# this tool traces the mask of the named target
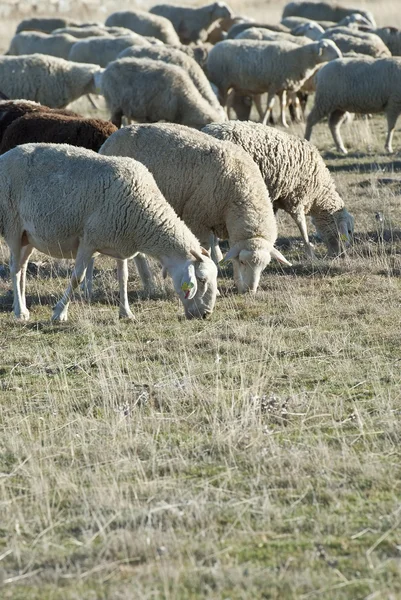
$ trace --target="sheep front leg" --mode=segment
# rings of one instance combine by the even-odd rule
[[[338,109],[332,112],[329,117],[329,127],[332,134],[333,139],[336,145],[338,151],[346,155],[348,150],[346,150],[340,134],[340,125],[345,121],[346,112]]]
[[[68,317],[68,309],[70,300],[74,290],[83,280],[89,263],[95,253],[93,249],[80,245],[77,254],[74,268],[69,285],[63,296],[59,301],[54,309],[52,317],[52,321],[67,321]]]
[[[308,116],[306,125],[305,134],[304,138],[308,141],[310,141],[311,136],[313,127],[326,115],[319,113],[321,112],[316,109],[316,103],[315,105]]]
[[[119,315],[119,319],[129,319],[134,320],[135,318],[129,307],[127,287],[128,281],[128,264],[127,259],[117,259],[117,270],[119,285],[120,296]]]
[[[305,250],[308,258],[315,259],[314,246],[309,240],[306,219],[303,209],[295,213],[291,213],[291,217],[293,218],[297,225],[299,229],[305,245]]]
[[[267,123],[272,113],[273,105],[274,107],[275,96],[275,92],[273,91],[269,91],[268,93],[267,106],[262,122],[263,125],[267,125]]]
[[[280,117],[282,126],[288,128],[288,125],[286,121],[286,111],[287,95],[286,90],[283,90],[280,95]]]
[[[10,254],[10,271],[13,288],[13,309],[16,320],[29,320],[29,312],[26,306],[25,290],[26,288],[26,273],[29,256],[32,254],[33,248],[30,244],[22,247],[20,246],[11,249]]]
[[[390,153],[393,153],[392,142],[393,136],[396,123],[398,116],[398,111],[396,112],[393,110],[388,110],[386,115],[387,119],[388,131],[386,140],[385,145],[385,150]]]

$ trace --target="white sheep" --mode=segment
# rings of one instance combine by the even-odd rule
[[[266,111],[262,123],[267,123],[273,107],[275,95],[281,94],[281,122],[286,127],[285,114],[285,91],[298,91],[304,82],[311,76],[318,64],[341,57],[341,52],[331,40],[324,40],[300,46],[287,42],[268,42],[249,40],[229,40],[218,43],[209,53],[207,67],[209,79],[218,87],[222,103],[226,104],[227,92],[231,89],[253,96],[268,92],[268,102]]]
[[[178,36],[171,22],[163,17],[151,14],[147,12],[138,10],[122,11],[113,13],[105,20],[105,26],[115,26],[127,28],[143,36],[150,36],[159,39],[166,44],[179,45],[180,41]]]
[[[279,32],[275,32],[268,29],[261,28],[255,27],[246,29],[239,34],[235,39],[240,40],[240,39],[253,40],[277,42],[290,42],[299,46],[306,45],[311,43],[311,39],[305,36],[297,36],[290,33]]]
[[[31,31],[25,31],[15,35],[11,40],[7,55],[25,55],[37,53],[49,55],[67,59],[72,46],[76,43],[77,39],[68,34],[62,34],[52,35],[41,32]]]
[[[382,58],[391,56],[391,52],[379,36],[369,32],[361,32],[344,27],[339,27],[337,28],[329,29],[322,35],[321,39],[328,39],[333,41],[343,53],[354,52],[374,57],[375,58]]]
[[[220,114],[222,120],[226,120],[226,115],[218,100],[216,95],[212,89],[211,85],[200,65],[191,57],[180,49],[164,45],[162,46],[140,47],[132,46],[123,51],[117,58],[124,58],[128,57],[137,58],[146,58],[154,60],[160,60],[169,64],[174,64],[182,68],[187,72],[201,96],[215,108]]]
[[[175,289],[182,300],[187,318],[201,318],[212,312],[217,294],[217,268],[198,241],[165,200],[151,175],[145,166],[131,159],[100,156],[92,151],[63,144],[24,144],[0,156],[0,232],[10,248],[10,266],[14,295],[14,314],[17,319],[26,320],[30,317],[25,302],[25,273],[28,259],[34,248],[52,257],[65,258],[77,257],[69,286],[54,310],[52,320],[67,321],[69,301],[74,290],[84,278],[86,269],[93,257],[100,253],[117,258],[120,292],[120,318],[134,318],[127,302],[127,258],[143,252],[158,259],[172,277]]]
[[[225,260],[233,260],[235,282],[239,292],[256,291],[262,271],[273,257],[288,265],[289,263],[274,246],[277,235],[277,228],[271,203],[263,180],[257,167],[247,153],[233,144],[220,142],[203,133],[181,126],[164,124],[127,126],[111,135],[99,150],[100,154],[134,157],[149,168],[165,198],[198,238],[203,246],[209,249],[211,232],[220,239],[229,239],[230,249]]]
[[[313,126],[325,117],[329,116],[329,126],[338,151],[347,155],[339,130],[347,112],[367,114],[384,112],[386,114],[388,130],[385,147],[388,152],[392,152],[392,139],[397,119],[401,111],[401,60],[394,58],[374,59],[368,56],[357,58],[345,58],[325,65],[316,75],[316,91],[314,105],[307,119],[305,137],[308,141],[311,137]]]
[[[2,92],[11,99],[23,99],[36,101],[53,108],[62,108],[82,96],[92,93],[98,93],[100,78],[102,71],[97,65],[87,64],[79,64],[55,57],[39,54],[18,56],[0,56],[0,76]]]
[[[96,64],[102,67],[106,67],[109,63],[115,60],[122,51],[132,46],[151,46],[145,37],[133,33],[133,35],[122,37],[107,37],[107,36],[87,38],[86,39],[76,40],[69,53],[68,60],[80,63],[89,63]]]
[[[154,6],[150,9],[150,13],[166,18],[171,21],[180,39],[181,43],[186,44],[206,41],[208,31],[215,21],[222,19],[233,18],[233,13],[229,6],[223,2],[214,2],[214,3],[198,7],[179,6],[168,4],[161,4]]]
[[[99,26],[75,27],[69,27],[57,29],[52,32],[52,36],[53,35],[64,33],[71,35],[77,39],[84,39],[90,37],[97,37],[112,36],[114,37],[131,35],[133,33],[131,29],[120,27],[107,27],[103,25],[97,25]]]
[[[41,31],[45,33],[50,33],[56,29],[65,27],[74,26],[78,27],[81,25],[92,25],[90,24],[80,24],[79,22],[69,19],[54,17],[35,17],[31,18],[27,18],[20,22],[16,29],[16,33],[23,31]]]
[[[305,244],[307,256],[314,258],[313,246],[309,241],[305,215],[312,216],[319,234],[325,243],[330,255],[338,255],[341,250],[342,242],[348,243],[354,227],[352,216],[345,210],[343,201],[336,190],[333,179],[317,149],[311,144],[294,136],[257,123],[236,121],[227,123],[207,125],[202,131],[221,140],[233,142],[243,148],[252,158],[258,166],[266,185],[275,212],[279,209],[285,210],[294,220],[298,226]]]
[[[288,3],[284,8],[282,15],[284,19],[288,17],[296,16],[318,21],[329,21],[338,22],[350,15],[357,13],[365,17],[372,26],[376,27],[374,17],[370,11],[359,9],[361,8],[349,8],[325,2],[316,2],[301,0]]]
[[[372,31],[379,36],[389,49],[393,56],[401,56],[401,30],[394,27],[383,27]]]
[[[101,84],[101,89],[111,114],[111,120],[117,127],[121,126],[122,116],[138,121],[153,122],[164,120],[177,123],[181,123],[199,129],[209,123],[223,120],[220,109],[215,108],[201,96],[187,72],[181,67],[163,62],[149,59],[123,58],[110,63],[103,73]]]

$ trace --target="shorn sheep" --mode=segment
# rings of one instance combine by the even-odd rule
[[[154,60],[160,60],[169,64],[174,64],[184,69],[188,74],[192,80],[195,86],[203,98],[220,113],[222,121],[227,119],[225,113],[212,89],[211,85],[200,65],[192,58],[184,52],[179,49],[163,45],[163,46],[138,47],[133,46],[123,51],[118,58],[134,57],[132,58],[146,58]]]
[[[73,63],[60,58],[39,54],[18,56],[0,56],[0,77],[2,90],[10,99],[24,99],[36,101],[53,108],[62,108],[84,95],[92,93],[98,93],[98,87],[102,70],[98,65]]]
[[[329,116],[329,127],[336,145],[339,152],[347,154],[340,133],[340,126],[344,120],[347,112],[366,114],[383,112],[386,114],[388,130],[385,147],[388,152],[392,152],[392,139],[397,119],[401,111],[401,59],[395,57],[380,59],[375,59],[368,57],[361,58],[348,58],[335,61],[324,66],[316,76],[316,91],[314,105],[307,119],[305,137],[308,141],[311,137],[313,126],[325,117]]]
[[[33,112],[24,115],[12,122],[7,128],[0,143],[0,155],[4,153],[18,145],[31,142],[42,142],[64,144],[83,147],[97,152],[101,146],[111,134],[118,129],[110,122],[100,119],[69,116],[53,113]]]
[[[281,122],[286,127],[285,114],[285,91],[298,91],[304,82],[312,75],[318,64],[341,57],[341,52],[331,40],[325,40],[311,43],[304,46],[297,46],[289,42],[266,42],[250,40],[229,40],[217,44],[209,53],[207,67],[210,80],[219,88],[222,104],[226,103],[228,90],[233,89],[245,95],[259,95],[268,91],[268,101],[263,123],[267,123],[272,111],[276,93],[281,95]]]
[[[6,100],[0,102],[0,143],[4,134],[4,133],[10,124],[17,119],[26,114],[39,113],[61,114],[73,117],[79,117],[80,115],[67,109],[53,109],[39,103],[33,101],[19,100]]]
[[[298,226],[305,244],[306,252],[309,257],[314,258],[313,247],[309,240],[305,215],[311,215],[320,236],[326,245],[330,255],[338,255],[343,245],[349,243],[354,228],[352,216],[345,210],[343,201],[336,190],[333,179],[317,149],[311,144],[294,136],[257,123],[249,122],[231,122],[227,123],[209,125],[204,128],[204,132],[220,140],[233,142],[243,148],[252,158],[259,167],[269,193],[275,211],[282,209],[291,215]]]
[[[109,27],[114,26],[125,27],[141,35],[154,37],[167,44],[177,45],[181,44],[179,38],[171,22],[163,17],[151,14],[147,12],[138,10],[135,11],[132,10],[128,11],[121,11],[113,13],[105,20],[105,25]]]
[[[217,268],[198,241],[165,200],[145,166],[129,158],[117,158],[101,156],[89,150],[65,145],[39,144],[26,144],[9,151],[0,157],[0,232],[10,248],[10,267],[14,296],[14,314],[17,319],[28,320],[29,314],[25,299],[25,278],[27,262],[34,248],[56,258],[77,258],[69,286],[55,307],[52,318],[55,322],[67,320],[69,302],[74,290],[84,278],[87,267],[93,257],[100,253],[116,258],[120,290],[120,318],[134,318],[127,300],[127,258],[143,252],[158,259],[172,277],[175,289],[183,304],[187,318],[202,318],[213,312],[217,291]]]
[[[100,150],[100,154],[132,157],[146,165],[155,177],[156,182],[166,199],[198,238],[204,247],[210,248],[211,233],[220,238],[229,240],[230,248],[225,260],[233,260],[235,282],[239,292],[256,291],[262,271],[273,257],[289,266],[288,262],[274,246],[277,235],[277,228],[269,196],[258,168],[246,152],[232,144],[220,142],[203,133],[181,126],[169,124],[139,125],[125,127],[109,137]]]
[[[152,7],[150,11],[152,14],[164,17],[171,21],[180,39],[181,43],[186,44],[206,41],[208,31],[215,22],[220,19],[227,19],[233,17],[233,13],[227,4],[223,2],[217,2],[199,7],[180,6],[168,4],[160,4]]]
[[[222,120],[220,108],[215,108],[201,96],[187,72],[180,67],[163,62],[147,59],[123,58],[112,62],[104,71],[101,82],[101,88],[108,107],[111,113],[111,120],[117,127],[121,126],[122,116],[142,122],[156,122],[162,120],[183,124],[199,129],[209,123]]]
[[[283,18],[294,16],[298,16],[317,21],[329,21],[338,22],[346,17],[355,13],[360,14],[368,20],[372,27],[376,27],[374,18],[371,12],[369,11],[358,8],[348,8],[335,4],[324,2],[314,2],[302,0],[288,3],[284,8],[283,13]]]

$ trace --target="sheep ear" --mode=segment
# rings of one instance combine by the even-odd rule
[[[240,249],[234,245],[225,256],[224,258],[224,262],[238,257],[240,253]]]
[[[206,257],[210,258],[210,255],[208,251],[202,247],[201,248],[201,252],[199,253],[198,251],[191,249],[190,252],[193,257],[198,261],[200,262],[204,262],[204,260],[203,256],[208,256]]]
[[[280,251],[273,247],[271,251],[271,257],[284,264],[288,266],[292,266],[292,263],[291,263],[284,257]]]
[[[193,263],[187,263],[184,269],[184,271],[180,286],[184,296],[184,299],[190,300],[196,295],[197,291],[197,282],[195,274],[195,269]]]
[[[164,265],[162,268],[162,275],[163,279],[166,279],[168,274],[168,271],[166,267]]]
[[[208,257],[209,258],[211,258],[211,255],[210,254],[205,248],[201,247],[201,254]]]

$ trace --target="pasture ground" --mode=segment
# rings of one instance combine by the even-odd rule
[[[401,132],[397,126],[392,157],[384,154],[385,121],[380,117],[357,119],[342,129],[351,154],[344,158],[336,153],[325,122],[315,128],[313,140],[321,150],[356,223],[355,243],[345,259],[326,260],[323,247],[316,239],[319,260],[312,264],[305,260],[298,230],[286,215],[279,214],[279,247],[294,264],[290,269],[272,262],[264,273],[258,294],[241,297],[233,293],[230,267],[225,268],[220,279],[221,298],[210,321],[186,322],[176,318],[182,311],[169,283],[160,282],[160,297],[144,301],[133,265],[130,281],[130,297],[137,323],[119,322],[114,263],[98,258],[93,303],[72,302],[68,324],[51,325],[51,309],[67,284],[70,263],[36,255],[27,284],[31,322],[17,325],[10,314],[12,301],[5,244],[0,245],[0,598],[16,600],[246,599],[272,598],[401,599],[401,507],[400,503],[401,381],[400,301],[401,297]],[[387,24],[388,3],[366,2],[382,24]],[[262,2],[250,4],[249,12],[261,16]],[[302,125],[292,131],[302,134]]]

